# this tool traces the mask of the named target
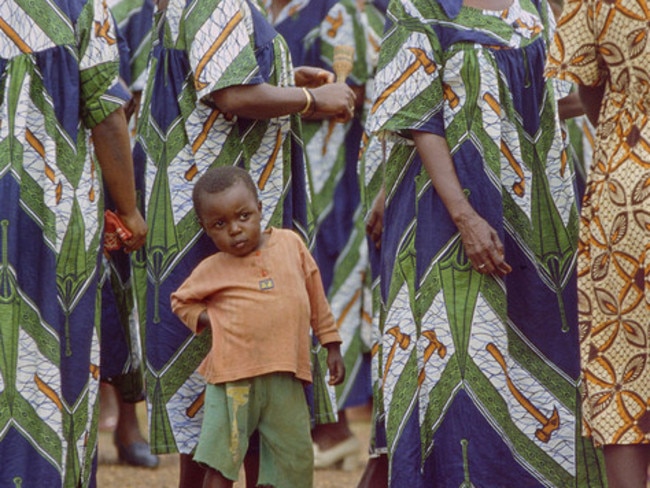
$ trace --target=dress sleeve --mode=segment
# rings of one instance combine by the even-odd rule
[[[442,64],[438,40],[433,30],[417,23],[411,17],[400,21],[400,11],[393,14],[399,20],[388,29],[382,43],[374,88],[374,100],[369,116],[369,132],[380,133],[385,137],[397,136],[396,142],[404,142],[404,138],[410,139],[410,129],[435,133],[440,135],[444,134],[443,113],[444,94],[440,68]],[[402,9],[400,2],[391,2],[391,8]]]
[[[188,15],[185,21],[185,37],[198,98],[203,99],[213,92],[230,86],[246,84],[258,84],[263,82],[255,54],[253,21],[250,8],[244,0],[218,0],[214,9],[201,9]]]
[[[81,116],[85,126],[89,128],[93,128],[130,99],[130,94],[119,80],[119,54],[117,34],[113,18],[103,0],[91,0],[86,5],[77,25],[78,37],[80,41],[80,59],[79,63],[81,91]]]
[[[595,28],[597,24],[597,14],[594,7],[594,0],[571,0],[566,2],[560,18],[550,47],[545,74],[550,77],[555,77],[583,85],[594,86],[602,84],[607,76],[607,71],[601,59],[598,55],[598,43]]]

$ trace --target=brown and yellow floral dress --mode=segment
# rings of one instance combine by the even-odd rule
[[[596,145],[582,208],[578,263],[578,286],[583,386],[584,432],[598,444],[637,444],[650,442],[650,392],[649,335],[650,325],[649,284],[650,262],[647,257],[650,240],[650,125],[647,120],[650,109],[650,5],[644,0],[567,0],[550,51],[546,74],[590,86],[604,85],[604,95],[598,121]]]

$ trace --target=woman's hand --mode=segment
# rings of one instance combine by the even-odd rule
[[[118,212],[118,214],[125,226],[131,233],[132,237],[124,242],[126,252],[131,252],[136,250],[143,246],[146,239],[147,229],[147,225],[139,210],[136,209],[128,214]]]
[[[373,242],[378,250],[381,246],[381,238],[383,230],[383,225],[385,205],[385,189],[383,185],[378,194],[374,200],[369,213],[366,224],[366,232]]]
[[[310,120],[314,119],[319,120],[332,118],[338,122],[347,122],[354,116],[356,96],[353,90],[346,83],[331,83],[311,90],[314,100],[315,109],[313,114],[309,117],[304,117]]]
[[[510,272],[511,268],[504,260],[504,248],[495,230],[473,209],[465,195],[456,173],[452,157],[445,138],[436,134],[412,130],[413,139],[434,188],[459,231],[465,252],[474,267],[478,272],[502,276]]]
[[[125,115],[123,109],[119,108],[109,115],[92,129],[93,140],[97,159],[101,168],[104,183],[114,203],[116,212],[128,230],[132,233],[132,237],[124,242],[127,253],[136,250],[144,244],[147,231],[147,225],[137,208],[134,173],[129,133]]]
[[[297,86],[311,89],[315,100],[316,110],[304,118],[308,120],[319,120],[333,118],[338,122],[346,122],[354,116],[354,110],[362,105],[365,91],[365,87],[352,87],[348,90],[341,88],[347,86],[343,83],[335,83],[335,76],[332,72],[319,68],[307,66],[295,68],[295,82]],[[331,87],[326,90],[316,90],[327,86]],[[340,85],[338,89],[331,85]],[[334,95],[334,101],[331,100]],[[336,102],[340,102],[337,106]]]
[[[127,103],[124,107],[126,118],[128,123],[133,115],[138,113],[140,107],[142,91],[132,92],[132,98]]]
[[[512,268],[504,259],[504,247],[500,240],[496,231],[481,217],[476,212],[472,212],[468,215],[455,220],[459,231],[465,252],[472,265],[478,272],[488,274],[495,274],[503,276],[511,272]]]
[[[320,68],[308,66],[303,66],[295,68],[294,73],[295,84],[299,87],[312,88],[312,89],[317,88],[323,85],[333,83],[335,80],[335,75],[331,72]]]

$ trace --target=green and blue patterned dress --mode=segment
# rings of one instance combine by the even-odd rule
[[[159,453],[178,452],[190,454],[197,443],[203,410],[204,380],[195,372],[210,346],[209,333],[194,337],[171,311],[169,298],[199,262],[216,251],[211,241],[203,234],[192,208],[191,191],[198,177],[212,166],[238,165],[248,170],[257,184],[263,208],[263,226],[292,227],[305,235],[307,205],[305,171],[300,140],[300,123],[297,115],[255,121],[224,115],[211,102],[210,93],[230,86],[265,82],[278,86],[293,86],[294,76],[287,45],[267,22],[259,10],[246,0],[171,0],[166,9],[155,14],[153,49],[138,129],[139,143],[146,156],[145,187],[145,209],[149,232],[145,251],[147,284],[146,313],[147,399],[150,411],[150,442],[153,451]]]
[[[360,17],[366,36],[366,62],[368,70],[368,78],[366,82],[366,95],[363,108],[364,131],[360,151],[357,172],[364,223],[369,218],[373,203],[383,186],[383,164],[391,150],[393,144],[370,133],[366,122],[371,109],[374,96],[374,78],[378,64],[380,48],[385,26],[388,0],[366,0],[360,12]],[[370,363],[371,373],[371,386],[373,393],[373,418],[378,417],[383,410],[378,376],[379,368],[377,351],[380,338],[378,323],[380,318],[381,298],[379,291],[380,251],[368,236],[368,258],[366,276],[366,285],[364,289],[364,313],[367,318],[362,324],[361,335],[364,343],[371,353]],[[383,454],[386,450],[382,422],[375,422],[370,441],[370,451],[372,455]]]
[[[385,228],[382,239],[380,283],[382,298],[379,351],[380,417],[390,461],[390,478],[392,487],[603,487],[602,471],[590,442],[580,437],[578,381],[579,374],[575,268],[578,218],[573,167],[564,150],[552,83],[542,78],[549,32],[549,9],[544,0],[515,0],[507,10],[489,12],[461,5],[461,1],[408,0],[389,3],[389,25],[381,50],[368,129],[393,143],[382,170],[386,193]],[[505,258],[514,270],[504,278],[476,273],[466,256],[457,229],[433,188],[409,134],[412,129],[445,136],[460,183],[474,209],[496,230],[505,247]]]
[[[129,52],[126,61],[126,72],[128,76],[125,80],[132,91],[141,91],[145,82],[148,59],[151,47],[151,29],[153,20],[154,0],[106,0],[114,16],[119,32],[127,44]]]
[[[363,133],[361,113],[357,113],[352,120],[344,124],[331,120],[303,120],[303,135],[312,199],[314,222],[311,249],[322,275],[324,286],[343,341],[342,350],[346,368],[346,381],[336,388],[336,395],[320,395],[315,383],[316,422],[332,421],[327,412],[369,402],[371,394],[368,362],[364,362],[361,329],[367,315],[364,306],[365,275],[367,266],[367,249],[360,201],[358,181],[356,176],[360,142]],[[351,85],[364,85],[368,75],[366,64],[366,41],[357,6],[353,0],[291,0],[272,21],[275,28],[287,41],[295,66],[314,66],[333,71],[334,51],[339,44],[354,47],[355,55],[352,71],[347,81]],[[325,351],[321,349],[318,368],[325,369]],[[267,10],[271,1],[265,1]]]
[[[123,401],[134,402],[144,399],[144,367],[142,341],[141,319],[135,298],[134,280],[132,276],[131,255],[120,250],[104,252],[102,262],[102,271],[100,284],[102,290],[101,345],[101,380],[113,384],[118,390]],[[115,19],[120,48],[120,76],[132,92],[141,91],[144,81],[147,60],[151,45],[151,28],[153,20],[154,0],[109,0],[107,3]],[[136,174],[138,196],[142,194],[142,184],[143,168],[139,167]],[[133,143],[134,142],[137,113],[128,121]],[[106,208],[114,209],[111,199],[107,197]]]
[[[0,486],[84,487],[93,484],[93,459],[96,452],[99,373],[99,322],[98,259],[103,228],[102,179],[91,155],[90,130],[128,100],[128,94],[118,83],[119,60],[114,26],[108,8],[102,1],[62,0],[1,0],[0,5],[0,199],[0,241],[1,245],[0,288]]]

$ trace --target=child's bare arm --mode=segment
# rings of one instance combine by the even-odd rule
[[[171,308],[173,313],[177,315],[180,320],[193,332],[197,334],[201,332],[205,324],[210,325],[207,315],[206,304],[202,297],[187,285],[186,282],[176,291],[171,294]],[[206,317],[202,319],[204,313]]]
[[[329,384],[332,385],[337,385],[342,383],[345,378],[345,367],[343,359],[340,352],[340,343],[336,342],[332,343],[328,343],[323,346],[327,348],[328,352],[327,362],[330,375]]]

